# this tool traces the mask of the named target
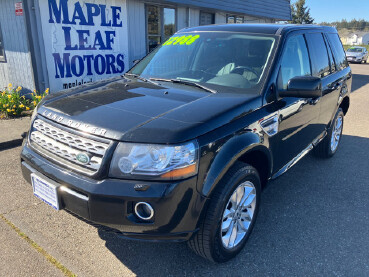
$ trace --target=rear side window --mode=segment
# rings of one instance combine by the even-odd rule
[[[278,85],[279,89],[286,90],[288,82],[291,78],[301,76],[311,76],[310,62],[307,48],[304,36],[302,35],[296,35],[289,38],[286,42],[282,59],[280,72],[278,78]]]
[[[330,74],[330,70],[329,61],[327,50],[323,37],[324,36],[320,33],[308,33],[310,34],[306,34],[306,36],[312,61],[313,76],[320,77],[324,77]]]
[[[327,38],[325,38],[326,45],[328,50],[329,60],[330,61],[331,73],[333,73],[337,71],[336,65],[335,62],[332,51],[332,47],[330,45],[327,40]]]
[[[338,35],[338,34],[333,33],[335,34],[327,34],[328,39],[332,48],[333,53],[334,55],[337,68],[339,70],[346,68],[348,66],[346,61],[346,57],[342,44]]]

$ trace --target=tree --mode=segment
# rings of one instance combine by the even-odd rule
[[[291,23],[296,24],[312,24],[314,21],[310,14],[310,8],[306,7],[305,4],[305,0],[299,0],[292,4],[291,7],[292,21],[290,21]]]

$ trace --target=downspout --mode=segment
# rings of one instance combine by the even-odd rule
[[[27,32],[27,40],[28,48],[30,52],[31,62],[31,67],[33,79],[34,84],[36,91],[44,91],[44,88],[41,87],[39,82],[37,66],[36,67],[37,62],[36,61],[34,45],[32,40],[31,21],[30,19],[31,15],[28,5],[28,0],[23,0],[24,7],[26,34]]]

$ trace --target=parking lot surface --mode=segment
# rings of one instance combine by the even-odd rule
[[[19,161],[20,147],[0,151],[0,214],[25,234],[70,271],[80,276],[142,276],[187,275],[191,276],[214,275],[220,276],[305,275],[369,276],[369,270],[369,127],[369,64],[353,64],[353,88],[350,108],[345,120],[342,140],[338,153],[330,160],[321,160],[308,155],[284,175],[269,184],[262,196],[262,205],[256,225],[245,248],[238,257],[228,263],[217,265],[208,262],[192,253],[184,243],[152,243],[126,240],[116,235],[96,228],[81,221],[64,211],[57,212],[33,196],[31,186],[24,181],[21,175]],[[35,275],[59,276],[61,272],[57,269],[0,219],[0,275],[30,276]]]

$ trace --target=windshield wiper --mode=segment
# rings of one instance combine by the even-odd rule
[[[193,86],[197,87],[209,92],[213,93],[217,93],[217,91],[215,90],[200,84],[195,82],[187,81],[180,79],[174,79],[156,78],[149,78],[149,80],[156,81],[169,82],[182,84],[186,85]]]
[[[150,79],[147,79],[141,76],[141,75],[130,73],[126,73],[122,76],[128,76],[133,77],[145,82],[149,82],[153,84],[158,85],[158,84],[152,81],[150,77]]]

